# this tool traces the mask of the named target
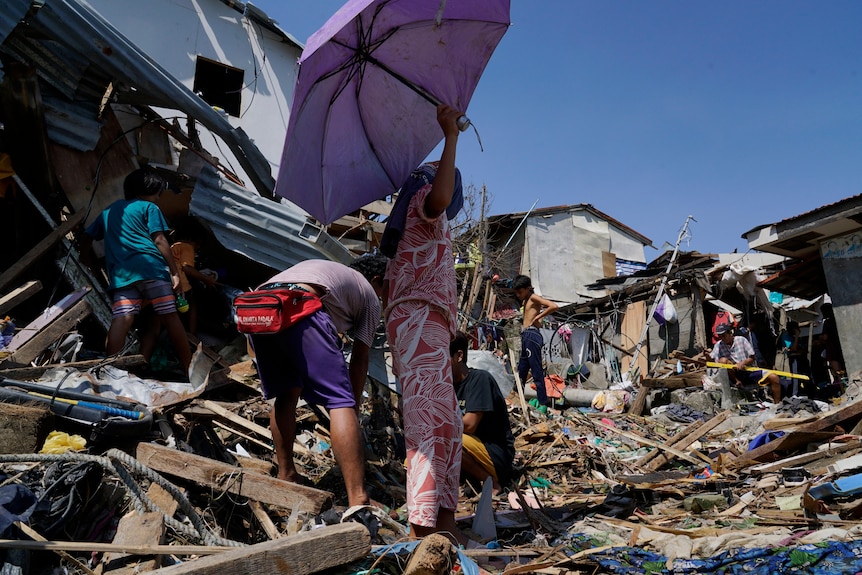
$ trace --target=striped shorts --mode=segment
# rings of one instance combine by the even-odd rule
[[[151,303],[154,310],[159,316],[177,312],[176,297],[169,281],[161,280],[143,280],[114,290],[112,294],[112,316],[138,315],[144,303]]]

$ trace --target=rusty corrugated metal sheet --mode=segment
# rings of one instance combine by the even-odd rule
[[[207,223],[218,240],[226,248],[277,270],[282,270],[307,259],[328,259],[346,264],[354,258],[346,248],[318,227],[308,223],[305,213],[295,206],[277,203],[254,194],[248,190],[221,177],[212,166],[207,165],[200,172],[193,192],[189,212]]]
[[[0,12],[0,44],[2,44],[19,24],[30,8],[31,4],[31,0],[4,0],[4,5]],[[0,82],[3,78],[3,70],[0,66]]]

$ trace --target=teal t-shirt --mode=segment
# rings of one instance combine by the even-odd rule
[[[87,234],[98,240],[104,238],[106,266],[109,278],[109,289],[121,288],[143,280],[162,280],[171,281],[169,266],[153,241],[153,235],[158,232],[165,232],[169,229],[166,220],[157,205],[145,200],[118,200],[104,210],[100,215],[86,230]]]

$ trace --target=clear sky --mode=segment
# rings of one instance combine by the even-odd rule
[[[588,203],[651,239],[656,248],[675,241],[688,214],[695,218],[682,249],[711,253],[748,250],[742,233],[862,192],[862,3],[858,0],[731,0],[723,1],[511,0],[511,25],[488,65],[467,112],[479,130],[485,150],[482,154],[471,131],[462,135],[457,159],[466,183],[484,184],[493,198],[489,214],[527,211],[537,198],[539,207]],[[302,43],[344,3],[340,0],[259,0],[254,2]],[[660,253],[647,248],[648,261]]]

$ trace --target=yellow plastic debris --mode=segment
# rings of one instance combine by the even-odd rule
[[[49,434],[40,452],[43,454],[62,454],[70,451],[82,451],[86,446],[86,441],[81,435],[70,435],[66,432],[52,431]]]

